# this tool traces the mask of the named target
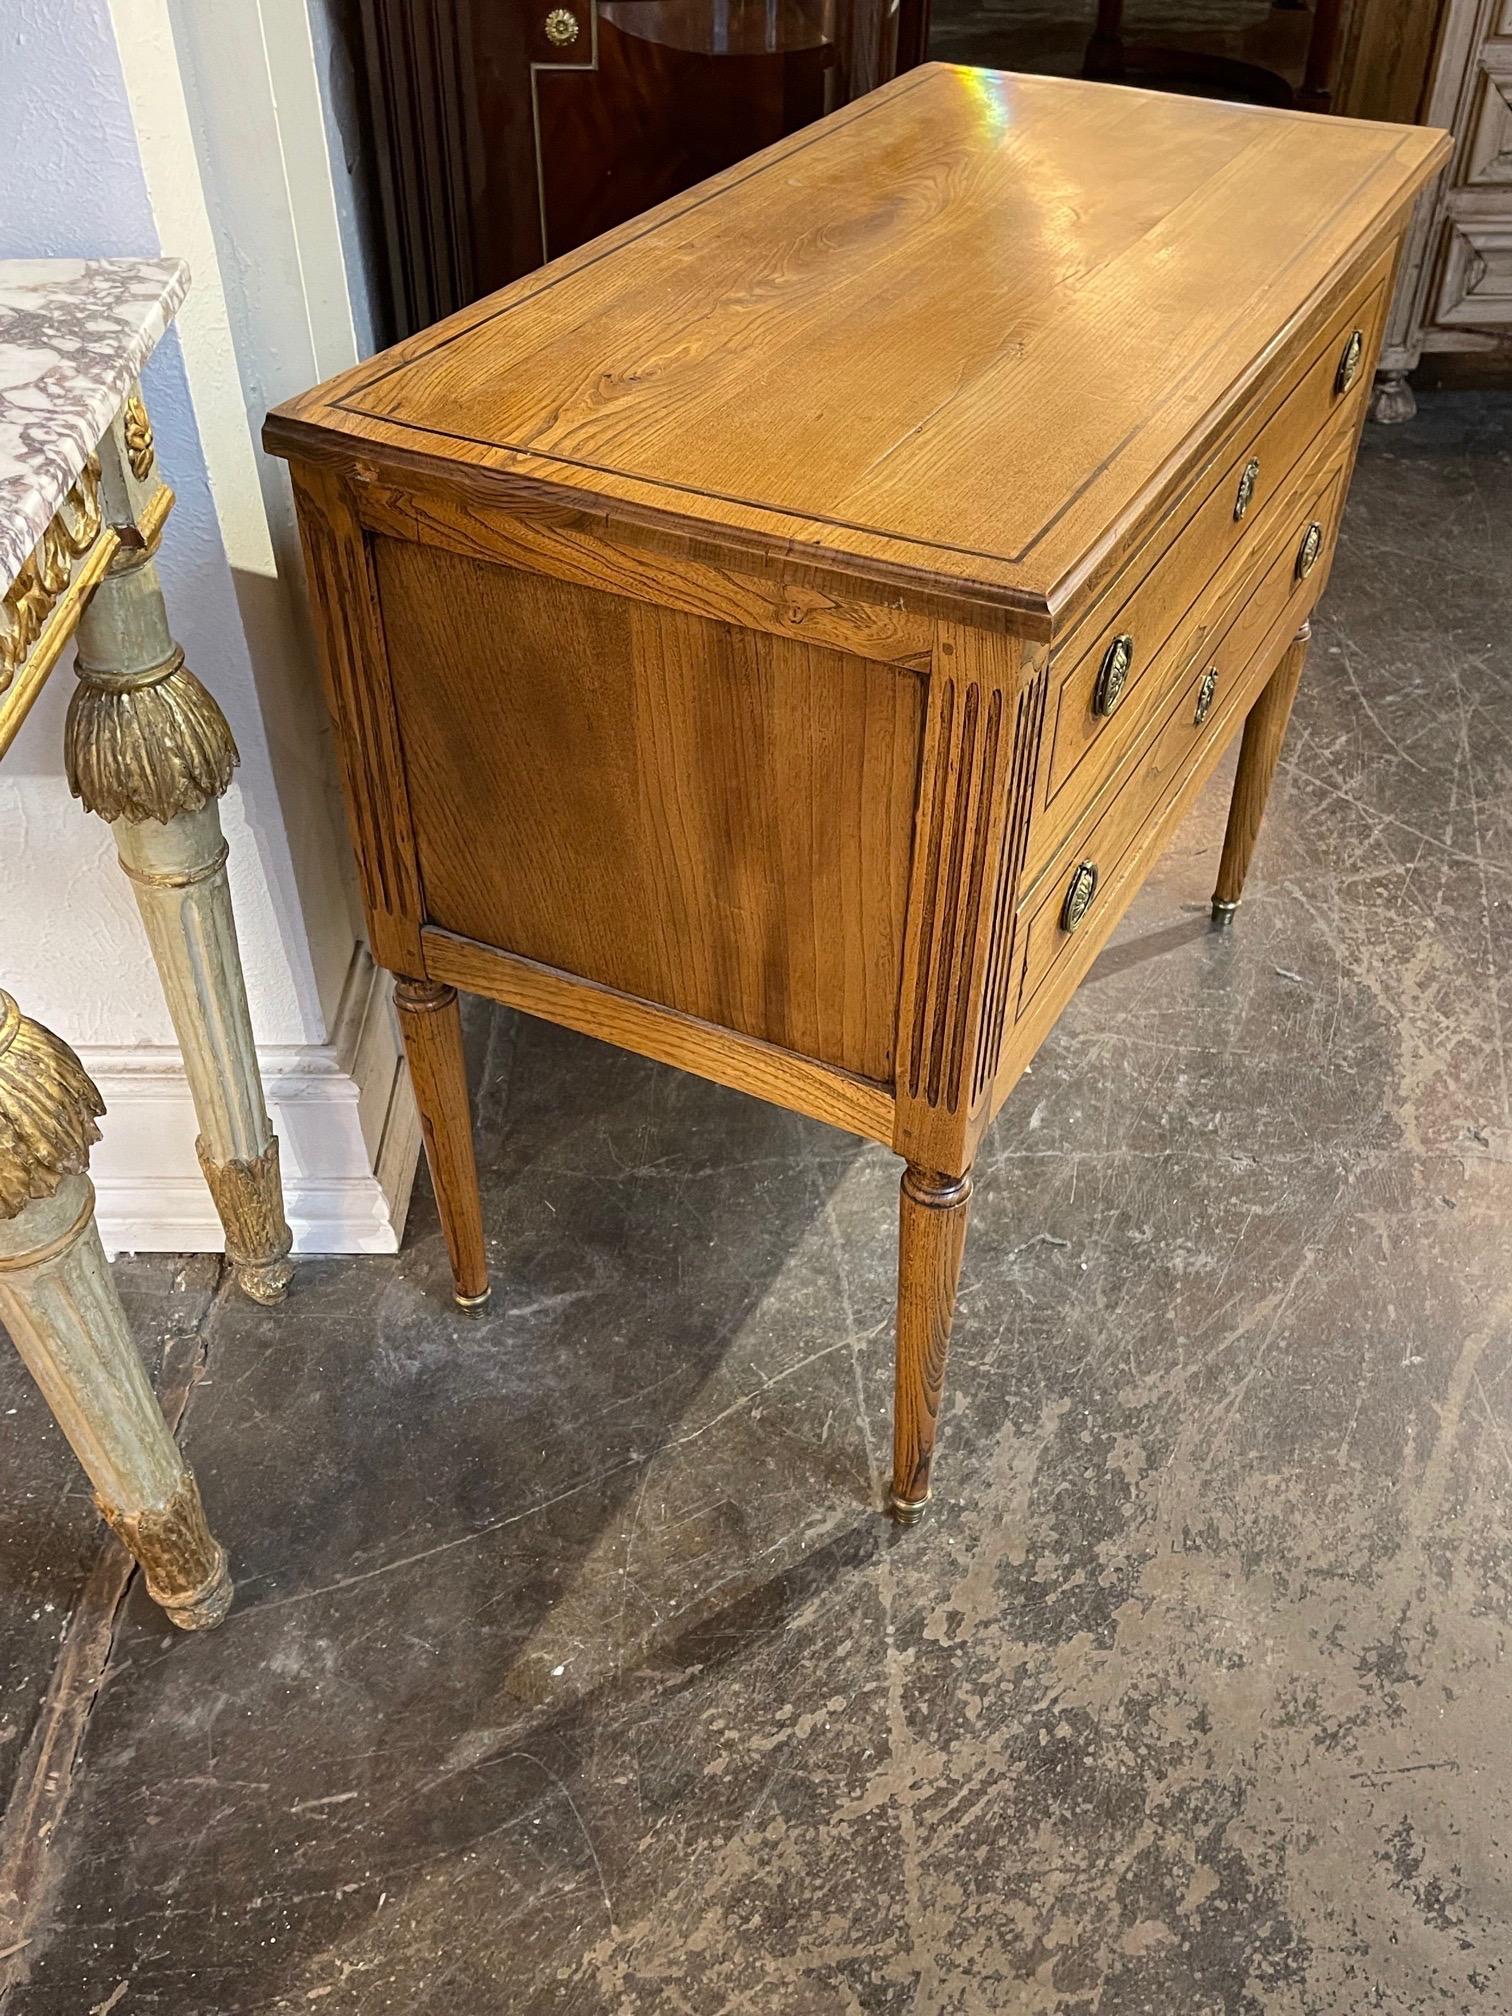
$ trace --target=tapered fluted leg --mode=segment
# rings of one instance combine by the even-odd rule
[[[1212,910],[1214,923],[1227,924],[1239,904],[1262,821],[1311,636],[1310,622],[1304,622],[1246,719]]]
[[[901,1524],[912,1524],[921,1516],[930,1496],[930,1475],[972,1185],[970,1173],[953,1179],[910,1165],[903,1172],[900,1200],[899,1251],[892,1511]]]
[[[10,998],[0,993],[0,1317],[94,1487],[97,1506],[144,1569],[149,1592],[181,1629],[207,1628],[223,1618],[233,1595],[225,1554],[208,1532],[197,1485],[164,1421],[129,1333],[94,1221],[94,1193],[85,1171],[102,1103],[71,1049],[19,1014]]]
[[[182,1052],[199,1124],[198,1152],[240,1287],[259,1303],[280,1301],[289,1283],[291,1238],[283,1207],[277,1140],[271,1129],[258,1066],[226,873],[226,849],[217,804],[238,758],[229,729],[213,698],[187,668],[172,641],[153,560],[141,550],[123,549],[84,612],[79,625],[79,682],[68,712],[65,748],[70,786],[86,806],[111,822],[122,867],[131,880]]]
[[[394,997],[420,1119],[427,1160],[452,1268],[456,1301],[463,1307],[476,1307],[489,1296],[480,1196],[456,989],[448,985],[402,978],[396,984]]]

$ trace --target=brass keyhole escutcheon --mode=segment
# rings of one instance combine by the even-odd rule
[[[1121,633],[1110,643],[1101,665],[1093,697],[1094,714],[1105,717],[1113,713],[1123,696],[1133,662],[1134,642],[1131,634]]]
[[[555,46],[564,48],[571,45],[578,37],[580,31],[577,18],[566,8],[554,8],[546,16],[544,26],[547,39]]]
[[[1218,667],[1216,665],[1209,668],[1204,675],[1199,688],[1194,717],[1194,725],[1201,726],[1207,719],[1215,699],[1219,675]]]
[[[1068,933],[1074,932],[1084,919],[1091,905],[1097,887],[1099,873],[1096,863],[1085,859],[1077,867],[1071,876],[1063,903],[1060,920],[1061,928]]]
[[[1350,337],[1341,356],[1337,372],[1335,390],[1336,396],[1341,395],[1350,388],[1358,376],[1363,357],[1364,345],[1363,331],[1356,329]]]
[[[1296,560],[1296,573],[1299,580],[1305,578],[1312,570],[1320,553],[1323,537],[1323,529],[1320,522],[1314,520],[1307,528],[1303,536]]]
[[[1247,463],[1240,477],[1235,499],[1233,517],[1236,523],[1244,518],[1251,502],[1260,472],[1260,460],[1252,457]]]

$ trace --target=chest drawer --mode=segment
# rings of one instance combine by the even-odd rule
[[[1270,564],[1277,544],[1287,539],[1298,474],[1319,434],[1352,429],[1368,387],[1386,305],[1390,258],[1375,266],[1280,386],[1215,478],[1211,466],[1190,497],[1170,515],[1153,560],[1148,544],[1064,649],[1068,668],[1053,689],[1040,801],[1045,812],[1032,865],[1039,862],[1139,736],[1179,675],[1194,628],[1220,617]]]
[[[1311,521],[1312,506],[1331,473],[1347,464],[1356,435],[1355,418],[1342,417],[1286,479],[1272,499],[1263,522],[1173,626],[1146,667],[1144,677],[1122,701],[1113,717],[1097,722],[1097,745],[1068,787],[1054,793],[1037,814],[1026,858],[1031,880],[1050,861],[1105,784],[1166,709],[1175,685],[1187,677],[1191,660],[1225,631],[1235,614],[1296,550],[1301,528]],[[1089,700],[1072,698],[1070,680],[1061,692],[1059,719],[1052,717],[1046,738],[1080,733],[1092,714]],[[1336,509],[1331,509],[1323,530],[1331,538]],[[1042,764],[1054,775],[1055,751]]]
[[[1279,646],[1302,621],[1317,598],[1326,575],[1342,505],[1345,457],[1341,452],[1314,481],[1302,509],[1293,513],[1261,579],[1214,641],[1205,635],[1183,658],[1174,685],[1177,697],[1168,703],[1148,741],[1121,776],[1078,823],[1025,900],[1018,937],[1024,945],[1017,1008],[1021,1014],[1072,953],[1080,926],[1096,911],[1122,907],[1135,886],[1131,868],[1149,853],[1143,842],[1160,834],[1165,812],[1204,749],[1221,747],[1273,671]]]

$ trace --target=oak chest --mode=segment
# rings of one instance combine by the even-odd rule
[[[392,971],[460,1300],[488,1292],[454,990],[470,989],[890,1144],[903,1158],[893,1509],[908,1520],[924,1505],[976,1145],[1228,741],[1245,735],[1214,915],[1237,904],[1341,517],[1396,260],[1414,194],[1444,156],[1440,134],[931,65],[273,413],[265,438],[291,460],[374,953]]]

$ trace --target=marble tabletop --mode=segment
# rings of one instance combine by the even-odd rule
[[[181,259],[0,260],[0,593],[12,583],[167,328],[188,289],[188,267]]]

